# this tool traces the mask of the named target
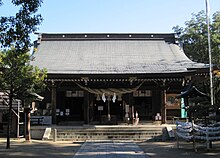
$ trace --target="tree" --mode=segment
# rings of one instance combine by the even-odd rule
[[[3,17],[3,15],[0,19],[0,41],[2,46],[6,48],[10,48],[12,44],[16,48],[14,49],[18,50],[23,53],[24,52],[26,53],[31,45],[30,34],[36,31],[38,26],[41,22],[43,20],[41,15],[35,13],[37,12],[39,7],[41,6],[42,0],[12,0],[12,4],[16,6],[20,6],[20,10],[16,14],[15,16]]]
[[[192,16],[191,20],[185,22],[185,28],[178,26],[173,27],[174,32],[178,35],[178,39],[177,39],[182,46],[185,53],[188,57],[194,61],[200,62],[207,63],[209,62],[208,51],[207,27],[206,20],[206,15],[204,11],[200,11],[200,12],[196,14],[192,14]],[[219,50],[220,42],[220,12],[217,12],[213,14],[212,21],[210,24],[211,41],[213,61],[214,64],[220,64],[220,48]]]
[[[174,32],[177,34],[178,38],[179,39],[177,39],[182,46],[185,53],[190,59],[197,62],[208,63],[209,63],[208,42],[207,27],[206,16],[205,11],[201,11],[196,14],[192,14],[192,16],[191,20],[185,22],[185,28],[177,25],[178,26],[173,27]],[[220,13],[219,11],[215,13],[214,13],[210,22],[211,45],[212,61],[212,63],[216,65],[216,66],[220,66]],[[220,104],[220,79],[216,77],[214,77],[214,85],[215,103],[214,107],[208,108],[211,110],[218,110],[218,108]],[[209,93],[210,91],[209,80],[208,80],[203,83],[199,85],[203,85],[204,91],[205,92]],[[200,111],[202,115],[201,109],[207,109],[207,103],[203,104],[202,102],[195,110]],[[203,108],[200,107],[202,106]]]
[[[43,82],[46,74],[46,70],[40,70],[39,68],[31,66],[29,63],[30,59],[30,54],[28,53],[19,53],[14,49],[10,49],[12,50],[6,50],[1,52],[0,55],[1,62],[0,63],[1,72],[2,72],[0,75],[1,89],[6,91],[7,94],[8,92],[9,98],[9,115],[8,134],[7,138],[10,139],[10,128],[12,105],[12,100],[15,99],[19,99],[22,101],[24,109],[30,109],[30,104],[35,98],[34,99],[35,96],[30,94],[32,94],[37,93],[44,89],[44,82]],[[7,144],[7,148],[10,148],[10,146],[11,145]],[[29,135],[28,132],[27,135]],[[27,139],[29,139],[28,136]],[[8,142],[9,143],[9,139]]]
[[[9,98],[9,111],[7,139],[7,143],[6,148],[10,148],[10,135],[12,108],[12,100],[16,98],[21,99],[26,106],[30,104],[31,101],[33,101],[33,94],[40,91],[45,86],[43,81],[46,74],[46,70],[41,70],[36,67],[30,66],[30,55],[28,52],[31,45],[30,34],[37,30],[37,26],[41,23],[42,19],[41,15],[36,13],[41,5],[42,0],[12,0],[12,4],[16,6],[20,6],[20,10],[16,14],[15,16],[5,17],[0,17],[0,44],[1,48],[0,55],[0,68],[1,72],[0,74],[1,90],[5,90],[8,94]],[[0,4],[3,2],[0,0]]]

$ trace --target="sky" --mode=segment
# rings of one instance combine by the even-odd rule
[[[197,13],[202,10],[205,10],[205,0],[45,0],[38,12],[42,15],[44,19],[37,32],[48,33],[173,33],[172,28],[177,25],[184,27],[184,22],[191,19],[191,13]],[[15,15],[17,8],[10,4],[10,0],[3,0],[4,5],[0,7],[0,16]],[[215,11],[220,11],[220,0],[210,0],[210,11],[212,15]]]

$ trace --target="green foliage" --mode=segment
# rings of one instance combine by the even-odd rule
[[[26,52],[28,52],[31,45],[30,34],[37,30],[37,26],[41,23],[42,19],[41,15],[36,13],[42,2],[42,0],[11,0],[12,4],[21,8],[19,10],[14,16],[4,17],[5,16],[0,17],[0,47],[2,48],[0,51],[0,90],[8,92],[9,98],[9,110],[7,132],[7,142],[6,149],[10,148],[10,136],[12,109],[12,99],[14,98],[21,99],[24,106],[29,106],[31,102],[35,99],[31,94],[42,90],[45,86],[44,79],[46,72],[45,70],[41,70],[36,67],[30,66],[30,54]],[[2,0],[0,0],[0,5],[2,4]]]
[[[177,25],[177,26],[173,27],[174,32],[178,35],[178,39],[177,39],[182,46],[185,53],[191,60],[204,63],[209,63],[208,40],[208,35],[207,20],[206,15],[204,11],[201,11],[196,14],[192,14],[192,18],[188,21],[185,22],[185,27],[181,27]],[[201,118],[204,116],[208,116],[210,112],[214,112],[219,111],[220,101],[220,78],[214,77],[214,99],[215,104],[212,106],[210,105],[210,101],[199,101],[193,106],[189,107],[188,112],[192,112],[195,118]],[[212,17],[210,20],[210,27],[211,47],[212,59],[212,63],[220,67],[220,12],[218,11],[212,15]],[[210,83],[208,79],[204,81],[196,83],[198,88],[203,89],[202,91],[206,93],[210,93]]]
[[[1,71],[0,78],[1,86],[0,84],[1,89],[6,90],[10,90],[13,95],[13,98],[22,99],[20,100],[25,100],[29,94],[34,93],[40,92],[44,89],[45,85],[43,81],[46,76],[46,70],[40,70],[40,69],[29,64],[30,57],[30,53],[20,53],[15,50],[16,49],[10,49],[12,50],[7,50],[0,52],[0,65]]]
[[[215,77],[214,80],[213,85],[214,83],[213,91],[214,89],[214,94],[215,104],[218,104],[220,107],[220,78]]]
[[[204,116],[208,116],[209,114],[210,102],[208,101],[206,102],[202,102],[193,106],[190,106],[188,110],[192,113],[193,113],[193,115],[195,119],[199,118],[203,118]]]
[[[212,31],[211,38],[212,54],[213,58],[213,62],[219,65],[220,65],[220,10],[218,13],[217,11],[214,15],[213,13],[213,21],[211,29]]]
[[[0,19],[0,39],[1,47],[7,48],[11,49],[9,48],[13,45],[14,46],[16,50],[18,50],[22,52],[27,52],[30,46],[31,46],[30,37],[29,35],[37,30],[37,26],[41,23],[42,19],[42,17],[40,14],[36,14],[37,10],[41,6],[42,0],[12,0],[12,3],[16,6],[20,6],[20,8],[18,12],[15,16],[3,17],[3,15]],[[1,0],[0,3],[1,5]]]
[[[210,62],[209,61],[208,52],[208,41],[207,30],[206,15],[204,11],[200,11],[200,12],[196,14],[192,14],[192,16],[191,20],[185,22],[185,28],[177,25],[178,26],[173,27],[174,32],[178,34],[178,39],[177,39],[183,46],[184,51],[189,58],[195,61],[206,63]],[[213,63],[220,65],[220,47],[219,49],[220,43],[220,12],[217,12],[213,14],[212,20],[210,23],[211,44],[212,49],[212,53],[213,59],[212,57]]]
[[[11,3],[16,6],[20,7],[19,11],[14,16],[4,17],[0,17],[0,45],[2,49],[0,53],[0,71],[1,69],[0,79],[1,83],[0,84],[2,90],[9,90],[13,98],[17,98],[23,100],[28,98],[27,95],[31,93],[36,93],[41,91],[45,86],[43,82],[46,72],[45,70],[41,70],[36,67],[31,66],[29,62],[30,62],[30,54],[26,52],[28,52],[31,45],[30,34],[37,30],[37,26],[41,23],[42,19],[41,15],[36,13],[41,5],[42,0],[12,0]]]
[[[191,59],[195,61],[205,63],[209,63],[208,43],[207,26],[207,22],[206,15],[204,11],[201,11],[196,14],[192,14],[192,18],[188,21],[185,22],[185,28],[177,25],[178,26],[173,27],[174,32],[178,35],[178,40],[180,44],[182,44],[185,54]],[[212,59],[212,63],[217,64],[215,65],[220,65],[220,12],[219,11],[215,13],[214,13],[210,22],[211,47]],[[220,82],[219,78],[215,78],[214,81],[214,87],[215,97],[216,103],[220,103],[220,97],[219,99],[220,89]],[[205,82],[203,86],[207,93],[211,91],[206,87],[210,87],[209,83],[206,80],[206,84]]]
[[[197,99],[197,104],[193,105],[194,106],[189,106],[187,110],[187,114],[188,112],[194,120],[197,121],[197,120],[201,123],[210,123],[210,121],[214,119],[214,120],[217,118],[213,117],[210,117],[210,114],[214,114],[212,113],[215,112],[213,113],[218,112],[220,111],[220,105],[218,104],[210,105],[210,101],[199,101],[199,103]]]

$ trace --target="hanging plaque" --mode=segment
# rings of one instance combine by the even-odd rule
[[[103,111],[103,106],[98,106],[98,111]]]

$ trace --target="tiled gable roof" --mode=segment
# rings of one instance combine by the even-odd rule
[[[166,73],[185,72],[189,68],[204,68],[208,66],[203,64],[194,62],[189,59],[178,45],[166,42],[164,39],[160,38],[155,39],[143,38],[138,38],[128,39],[124,38],[118,39],[87,38],[53,38],[48,35],[46,39],[42,38],[35,54],[32,64],[42,68],[47,68],[48,73],[59,74],[106,74],[147,73]]]

